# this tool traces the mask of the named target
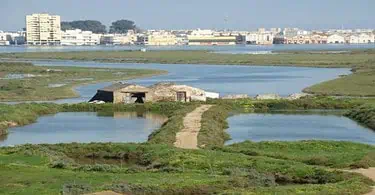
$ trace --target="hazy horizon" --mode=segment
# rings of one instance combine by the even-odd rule
[[[238,0],[234,3],[229,1],[211,0],[192,0],[188,1],[172,0],[160,0],[159,2],[143,0],[113,0],[105,2],[101,0],[82,0],[78,2],[71,0],[35,0],[31,1],[27,0],[3,0],[0,9],[0,17],[5,18],[0,24],[0,30],[11,31],[19,30],[25,27],[25,16],[28,14],[44,12],[52,14],[60,15],[62,21],[85,20],[97,20],[109,27],[110,23],[119,19],[127,19],[135,21],[138,26],[143,29],[197,29],[195,28],[211,29],[254,30],[261,27],[269,28],[274,27],[297,27],[307,29],[360,28],[375,28],[375,14],[372,10],[375,6],[375,1],[371,0],[328,0],[324,2],[309,0],[300,1],[300,0],[269,1],[255,0]]]

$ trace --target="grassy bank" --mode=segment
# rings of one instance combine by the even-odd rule
[[[202,116],[201,129],[198,135],[198,146],[202,148],[211,148],[217,146],[223,146],[225,142],[230,139],[230,135],[225,131],[228,127],[227,119],[229,116],[229,112],[233,111],[232,110],[231,106],[216,105],[205,112]]]
[[[303,90],[304,92],[308,93],[321,95],[346,96],[370,96],[375,97],[375,70],[365,71],[355,72],[352,74],[344,77],[314,85]]]
[[[7,133],[7,129],[10,127],[27,125],[32,123],[36,121],[38,117],[43,116],[41,115],[53,114],[59,112],[61,109],[59,105],[51,104],[26,104],[12,105],[0,104],[0,132]]]
[[[264,151],[265,155],[261,153],[254,155],[233,151],[231,145],[226,151],[212,150],[183,150],[163,145],[135,144],[117,144],[111,143],[101,144],[93,143],[89,144],[28,145],[11,148],[0,148],[0,187],[0,193],[9,194],[51,194],[79,192],[84,193],[107,190],[130,194],[218,194],[246,192],[252,194],[310,194],[363,194],[369,191],[373,182],[361,175],[336,171],[329,171],[323,166],[318,167],[294,160],[269,157],[267,147]],[[349,148],[354,147],[362,151],[373,149],[365,145],[347,143]],[[332,142],[317,143],[329,148],[334,146],[338,143]],[[320,156],[314,150],[306,150],[305,156],[311,155]],[[341,150],[331,150],[330,153],[334,156],[339,156]],[[356,162],[352,158],[345,160],[350,164]],[[292,147],[289,155],[299,151]],[[304,143],[284,143],[291,146]],[[234,147],[246,149],[246,145],[242,146],[238,145]],[[358,157],[364,156],[366,152],[362,152]],[[276,148],[280,145],[276,144],[271,148]]]
[[[352,109],[344,115],[362,124],[367,126],[375,131],[375,105],[364,105],[358,108],[354,109]]]
[[[38,101],[77,97],[78,95],[73,89],[75,86],[106,81],[118,81],[150,76],[165,73],[164,71],[148,70],[122,69],[90,68],[66,67],[40,67],[27,63],[0,62],[0,101],[17,101],[38,100]]]

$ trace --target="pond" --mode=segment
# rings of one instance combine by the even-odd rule
[[[358,124],[358,123],[340,115],[324,114],[313,113],[307,114],[288,114],[284,113],[270,114],[242,114],[233,116],[228,119],[229,127],[227,131],[233,139],[229,141],[226,144],[238,143],[247,140],[258,142],[261,141],[285,141],[308,140],[325,140],[348,141],[375,145],[375,132]]]
[[[158,82],[174,82],[178,84],[184,84],[203,89],[207,91],[217,92],[222,95],[237,94],[247,94],[250,96],[254,96],[258,94],[275,93],[283,96],[287,96],[293,93],[299,93],[305,88],[312,85],[339,77],[339,75],[345,75],[350,74],[350,69],[334,68],[331,69],[325,68],[290,67],[278,66],[248,66],[226,65],[200,65],[178,64],[121,64],[109,63],[87,62],[63,61],[34,61],[34,64],[41,66],[66,66],[89,67],[114,68],[151,69],[167,70],[168,74],[148,78],[136,79],[127,82],[131,82],[146,86],[154,84]],[[96,90],[112,84],[109,82],[80,86],[75,89],[82,96],[77,98],[54,101],[56,103],[74,103],[88,101],[96,92]]]
[[[83,112],[66,112],[53,115],[44,116],[39,118],[36,123],[21,127],[12,128],[9,130],[9,134],[0,138],[0,146],[6,146],[24,144],[37,144],[48,143],[48,144],[77,142],[81,143],[98,142],[133,142],[137,143],[147,141],[149,135],[156,129],[160,128],[163,123],[167,120],[167,117],[152,113],[123,112],[107,113]]]

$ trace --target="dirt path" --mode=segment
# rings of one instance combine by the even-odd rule
[[[368,169],[363,169],[347,170],[343,170],[349,172],[359,173],[373,180],[374,182],[375,180],[375,168],[370,168]],[[375,187],[374,185],[372,192],[370,192],[367,194],[365,195],[375,195]]]
[[[184,127],[181,131],[176,134],[176,141],[174,144],[175,147],[187,149],[198,149],[198,134],[201,128],[201,121],[203,113],[207,111],[208,110],[213,106],[211,105],[202,105],[194,110],[194,111],[189,113],[184,117],[183,122]]]

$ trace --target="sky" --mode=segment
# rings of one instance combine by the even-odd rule
[[[89,19],[94,20],[99,20],[108,27],[113,21],[120,19],[129,19],[134,21],[141,29],[221,29],[244,30],[254,30],[261,27],[269,28],[274,27],[297,27],[307,29],[357,28],[375,28],[375,0],[0,0],[0,30],[13,31],[22,29],[25,25],[25,16],[28,14],[44,12],[61,16],[62,21],[83,20]]]

